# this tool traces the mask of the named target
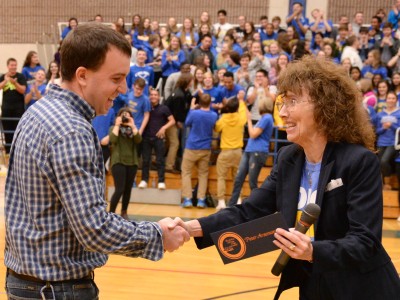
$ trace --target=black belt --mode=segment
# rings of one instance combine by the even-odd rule
[[[57,281],[47,281],[31,276],[17,273],[11,269],[8,268],[7,270],[8,274],[9,274],[19,279],[27,281],[36,282],[45,284],[48,282],[55,282],[53,283],[62,282],[69,282],[83,280],[89,280],[93,279],[93,272],[81,278],[77,279],[73,279]]]

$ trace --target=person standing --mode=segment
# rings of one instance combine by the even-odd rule
[[[185,122],[185,127],[190,128],[190,131],[187,139],[182,161],[182,192],[183,200],[182,207],[188,208],[193,206],[192,197],[192,189],[191,176],[193,167],[197,165],[198,174],[197,207],[202,208],[206,207],[205,195],[206,195],[210,157],[211,153],[211,145],[213,134],[213,129],[218,117],[218,115],[210,109],[211,100],[211,96],[207,94],[202,94],[199,98],[199,109],[195,109],[194,99],[192,102],[191,108]]]
[[[13,58],[9,58],[7,61],[7,66],[8,72],[0,77],[0,87],[3,91],[2,104],[1,108],[2,114],[2,118],[21,118],[25,110],[24,100],[24,96],[27,86],[27,82],[25,76],[22,74],[17,72],[17,61]],[[9,153],[12,140],[13,140],[15,130],[17,129],[18,120],[2,120],[3,131],[8,131],[4,133],[6,146],[5,144],[6,153]]]
[[[98,299],[98,289],[93,279],[93,270],[105,264],[110,253],[156,260],[162,259],[164,251],[173,251],[190,238],[183,228],[167,229],[172,220],[168,218],[155,222],[129,222],[118,215],[106,212],[104,165],[99,141],[90,121],[96,115],[106,114],[118,93],[125,93],[127,88],[125,79],[128,73],[131,47],[124,37],[106,25],[90,22],[71,31],[64,40],[61,49],[61,70],[63,81],[60,87],[52,85],[48,93],[27,111],[20,120],[12,147],[5,189],[5,212],[6,238],[4,262],[7,268],[6,289],[9,299],[61,299],[67,292],[75,298],[91,300]],[[27,293],[26,286],[31,287]]]
[[[213,245],[210,233],[279,212],[291,228],[299,219],[301,212],[308,203],[316,203],[322,209],[319,218],[306,235],[294,229],[287,231],[278,227],[274,234],[274,244],[285,252],[290,258],[280,277],[280,282],[274,300],[278,299],[283,291],[293,287],[299,287],[299,298],[316,300],[337,299],[363,300],[367,299],[396,300],[400,293],[400,280],[395,268],[381,242],[383,215],[382,182],[379,170],[379,162],[374,149],[375,135],[364,108],[361,104],[361,96],[355,84],[343,69],[331,62],[306,56],[300,60],[292,63],[281,74],[278,80],[278,87],[284,98],[277,106],[281,116],[287,124],[287,137],[293,144],[282,148],[273,169],[260,188],[254,190],[244,203],[221,211],[207,217],[185,222],[177,218],[174,223],[186,227],[200,249]]]
[[[158,90],[152,89],[150,92],[150,101],[152,106],[148,123],[143,134],[142,151],[143,149],[142,156],[143,161],[142,168],[142,179],[137,188],[143,189],[147,188],[151,161],[151,155],[154,148],[158,175],[158,189],[162,190],[166,189],[165,180],[165,143],[166,131],[175,124],[175,120],[168,107],[165,105],[160,104],[160,96]]]
[[[131,195],[132,186],[135,178],[138,166],[138,145],[141,141],[142,137],[135,123],[130,108],[126,107],[119,111],[115,121],[115,125],[110,128],[109,133],[109,138],[111,150],[111,157],[110,166],[113,178],[114,178],[115,191],[110,200],[110,212],[115,213],[117,205],[122,196],[122,200],[121,215],[124,219],[129,220],[127,211]]]

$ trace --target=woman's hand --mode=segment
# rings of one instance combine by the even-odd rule
[[[310,237],[300,232],[295,230],[291,227],[289,231],[283,230],[285,229],[278,228],[273,236],[277,239],[273,241],[276,246],[280,248],[292,258],[302,260],[313,261],[313,248]]]

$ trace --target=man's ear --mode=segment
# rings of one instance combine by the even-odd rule
[[[87,84],[87,80],[88,70],[84,67],[78,67],[75,73],[76,79],[79,85],[84,86],[88,85]]]

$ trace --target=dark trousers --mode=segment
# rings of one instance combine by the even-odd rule
[[[4,131],[10,131],[4,134],[6,146],[5,147],[6,153],[10,153],[11,144],[13,139],[14,133],[17,127],[19,120],[2,120],[2,126]],[[24,108],[18,109],[10,109],[2,107],[2,118],[21,118],[24,112]]]
[[[165,156],[164,158],[165,150],[165,141],[156,137],[144,137],[142,141],[143,146],[142,147],[142,158],[143,162],[142,167],[142,180],[147,182],[149,179],[149,173],[151,161],[152,150],[154,149],[156,157],[156,165],[158,173],[158,182],[160,183],[165,181]]]
[[[110,212],[115,212],[119,200],[122,195],[122,207],[121,211],[126,211],[128,207],[131,193],[132,186],[136,175],[137,169],[137,165],[131,166],[120,164],[113,165],[111,170],[114,181],[115,190],[113,195],[110,201]]]
[[[396,150],[395,152],[394,146],[388,146],[384,147],[378,147],[378,156],[380,160],[381,168],[382,175],[385,177],[391,176],[393,173],[394,161],[396,154]]]

